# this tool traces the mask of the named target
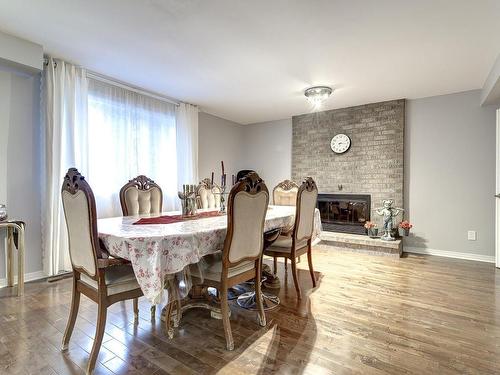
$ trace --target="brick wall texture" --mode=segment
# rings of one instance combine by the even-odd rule
[[[389,101],[295,116],[292,119],[293,134],[292,139],[292,179],[300,183],[305,176],[311,176],[315,179],[320,193],[337,193],[370,194],[372,202],[371,220],[377,222],[380,229],[383,220],[374,213],[373,209],[381,206],[382,199],[394,199],[396,207],[403,207],[403,173],[405,110],[405,99]],[[351,138],[351,147],[345,154],[335,154],[330,147],[331,137],[342,132]],[[342,191],[337,187],[343,185]]]

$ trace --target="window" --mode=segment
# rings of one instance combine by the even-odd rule
[[[143,174],[154,180],[162,187],[164,198],[164,210],[174,209],[176,202],[177,180],[176,133],[175,105],[93,79],[89,79],[88,100],[88,179],[91,183],[96,199],[99,217],[121,216],[121,208],[118,195],[121,187],[136,175]]]

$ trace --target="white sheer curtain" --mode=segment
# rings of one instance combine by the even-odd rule
[[[89,144],[88,150],[89,164],[87,180],[91,183],[96,199],[99,217],[121,216],[121,208],[118,195],[120,189],[126,182],[140,174],[148,176],[162,187],[164,199],[164,210],[172,210],[177,203],[177,183],[176,128],[175,105],[119,87],[89,78],[88,112]]]
[[[44,164],[42,187],[42,228],[43,264],[45,273],[50,276],[71,269],[66,229],[60,192],[63,178],[69,167],[76,167],[84,175],[94,191],[99,217],[120,216],[121,212],[118,194],[120,189],[126,182],[142,173],[156,181],[162,187],[164,198],[164,210],[171,210],[178,206],[177,191],[178,183],[198,183],[198,107],[182,103],[178,108],[173,104],[117,86],[88,77],[86,70],[60,60],[49,58],[43,74],[42,85],[43,150]]]
[[[177,153],[178,157],[177,162],[177,176],[179,188],[184,184],[197,184],[198,182],[198,107],[187,103],[180,103],[177,109],[176,118],[177,129],[176,133]]]
[[[51,276],[71,269],[68,247],[67,234],[60,193],[63,179],[68,167],[77,166],[82,174],[86,174],[88,163],[86,150],[88,138],[87,129],[87,79],[85,70],[60,60],[49,58],[44,70],[42,80],[42,112],[43,162],[44,170],[42,174],[42,239],[44,272]]]

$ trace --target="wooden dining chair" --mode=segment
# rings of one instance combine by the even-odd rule
[[[313,287],[317,287],[313,269],[311,247],[312,237],[314,226],[314,214],[317,202],[318,189],[314,180],[310,177],[307,177],[297,191],[295,223],[290,236],[280,236],[269,248],[265,249],[263,254],[274,258],[282,257],[286,259],[290,259],[291,263],[293,278],[297,294],[297,298],[301,299],[301,293],[298,281],[297,266],[297,258],[302,255],[307,253],[310,274],[312,279]]]
[[[197,204],[198,208],[205,209],[216,208],[220,208],[221,196],[221,191],[220,187],[212,183],[209,178],[204,178],[199,184],[196,191],[197,199]]]
[[[83,294],[98,304],[98,310],[96,332],[87,368],[88,375],[93,372],[104,334],[108,307],[116,302],[133,299],[134,313],[135,318],[138,319],[138,297],[143,295],[135,276],[130,262],[120,259],[111,258],[99,245],[95,198],[89,185],[76,168],[70,168],[65,176],[61,191],[64,212],[68,234],[69,250],[73,272],[73,290],[70,314],[62,344],[62,351],[67,350],[79,309],[80,295]]]
[[[273,190],[273,204],[281,206],[295,206],[296,202],[296,198],[299,187],[296,183],[290,180],[286,179],[275,186]]]
[[[255,285],[258,309],[258,321],[261,326],[267,325],[262,301],[261,286],[261,262],[264,240],[264,225],[269,199],[269,192],[263,180],[255,173],[250,173],[238,181],[231,190],[228,198],[227,231],[222,254],[204,257],[206,267],[201,276],[198,266],[192,265],[191,272],[194,286],[199,285],[216,288],[219,292],[221,311],[226,341],[227,350],[233,350],[234,346],[229,317],[228,288],[251,279],[255,279]]]
[[[159,214],[162,212],[163,196],[161,188],[151,179],[143,175],[139,175],[131,180],[122,187],[120,191],[120,200],[123,216],[129,216],[143,214]]]
[[[163,198],[162,188],[151,179],[144,175],[140,175],[132,179],[121,188],[119,195],[123,216],[131,216],[143,214],[159,214],[162,212]],[[156,305],[150,306],[151,319],[154,319],[156,315]]]
[[[287,179],[285,179],[276,185],[273,190],[273,204],[280,206],[295,206],[297,194],[299,187],[295,182]],[[292,231],[293,227],[288,228],[283,228],[281,236],[291,236]],[[276,276],[277,270],[277,259],[276,256],[273,260],[273,271]],[[287,271],[287,260],[285,257],[284,262],[285,271]],[[300,256],[299,261],[300,263]]]

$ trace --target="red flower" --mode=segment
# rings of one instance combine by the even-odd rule
[[[412,228],[413,226],[409,221],[405,220],[401,222],[400,221],[399,227],[403,229],[408,230]]]

